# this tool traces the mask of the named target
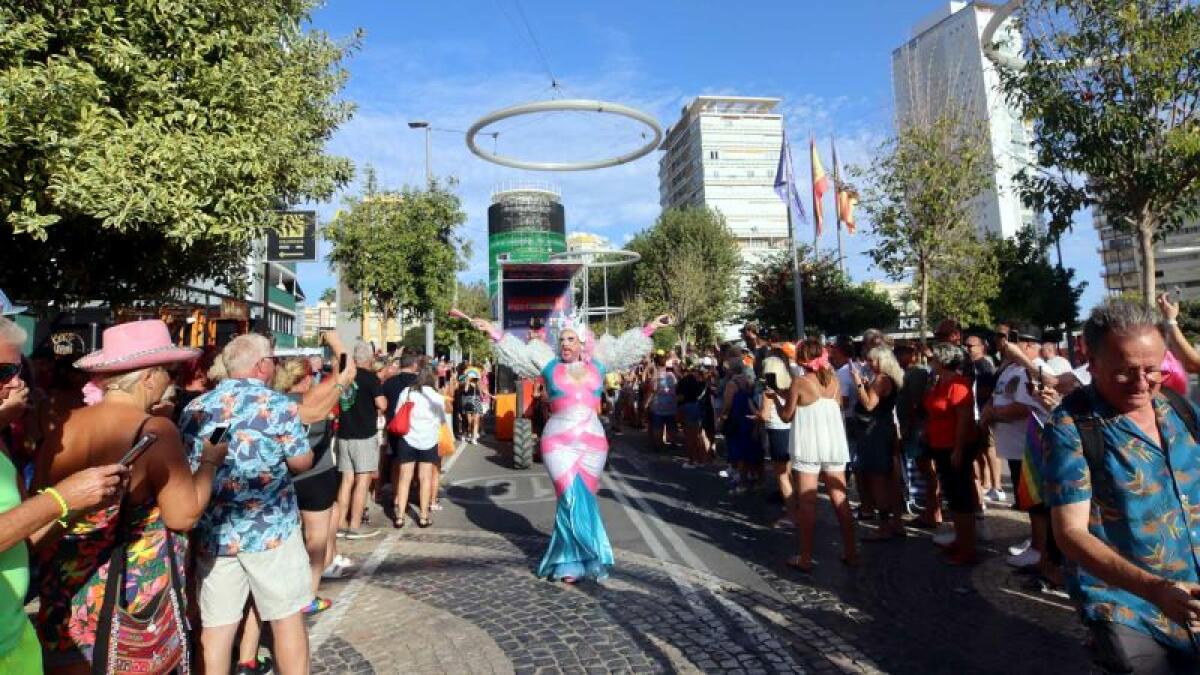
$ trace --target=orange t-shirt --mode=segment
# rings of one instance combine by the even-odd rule
[[[954,447],[957,421],[956,408],[961,405],[973,406],[972,395],[969,379],[959,374],[955,374],[939,381],[924,397],[924,406],[927,413],[927,442],[930,448],[939,449],[950,449]]]

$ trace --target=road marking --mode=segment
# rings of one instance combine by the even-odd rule
[[[319,616],[310,634],[310,653],[316,653],[325,641],[334,634],[341,620],[379,566],[388,555],[399,538],[398,533],[389,533],[379,544],[348,585],[337,595],[331,608]]]
[[[611,491],[657,558],[664,562],[674,563],[663,544],[651,533],[651,526],[670,544],[685,565],[708,576],[715,576],[704,562],[670,526],[664,522],[652,505],[643,497],[641,492],[624,480],[620,471],[610,464],[610,471],[604,475],[616,488]],[[733,601],[712,589],[706,589],[710,597],[732,616],[746,635],[759,642],[765,642],[772,635],[750,612]],[[663,566],[689,603],[701,616],[711,616],[711,612],[700,603],[694,586],[675,572],[672,564]],[[627,457],[622,457],[645,475],[650,476],[644,467]],[[785,664],[790,667],[798,667],[789,654],[784,653]],[[638,508],[634,508],[630,500],[636,503]]]

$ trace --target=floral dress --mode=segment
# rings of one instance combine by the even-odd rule
[[[91,663],[100,612],[103,604],[107,574],[113,546],[117,544],[120,504],[79,519],[58,541],[46,545],[37,554],[37,583],[40,605],[35,624],[49,664],[55,663],[55,653],[67,662],[71,656],[80,656]],[[130,611],[139,611],[171,583],[166,552],[166,529],[154,500],[145,504],[127,504],[123,519],[133,542],[129,544],[123,600]],[[175,549],[175,561],[180,567],[187,558],[187,536],[171,536]],[[183,568],[175,569],[182,588],[186,582]]]

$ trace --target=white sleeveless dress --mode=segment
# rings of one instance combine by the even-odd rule
[[[841,409],[835,399],[821,398],[808,406],[797,406],[791,425],[791,434],[789,448],[793,470],[798,469],[800,464],[845,464],[850,461],[849,452]]]

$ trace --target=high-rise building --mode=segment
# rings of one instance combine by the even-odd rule
[[[336,329],[337,321],[337,303],[321,301],[314,305],[304,307],[303,314],[304,323],[303,324],[302,337],[307,340],[313,340],[322,332]]]
[[[664,151],[659,163],[660,204],[663,209],[705,205],[721,213],[736,238],[747,268],[769,254],[788,250],[787,208],[774,189],[783,132],[783,118],[775,109],[782,99],[733,96],[699,96],[683,108],[680,119],[668,129],[660,149]]]
[[[488,210],[488,232],[489,294],[494,297],[497,291],[500,262],[547,262],[552,254],[566,252],[565,216],[560,193],[552,185],[521,184],[497,189],[492,196],[492,202]]]
[[[911,39],[892,53],[894,99],[898,124],[933,120],[954,106],[965,119],[984,121],[995,169],[995,180],[992,188],[976,197],[972,205],[977,233],[1011,237],[1026,226],[1042,227],[1037,214],[1022,203],[1014,182],[1015,173],[1035,160],[1030,145],[1031,131],[1018,112],[1003,99],[995,66],[981,51],[981,34],[998,7],[988,2],[945,1],[938,10],[914,26]],[[1020,56],[1020,34],[1006,24],[995,34],[1002,53]]]
[[[1161,291],[1170,291],[1178,287],[1183,300],[1200,299],[1200,221],[1190,221],[1155,244],[1154,255],[1156,274],[1156,288]],[[1111,295],[1140,292],[1141,261],[1135,236],[1127,232],[1115,229],[1101,211],[1093,209],[1093,221],[1100,239],[1100,251],[1104,267],[1103,274],[1106,291]]]

